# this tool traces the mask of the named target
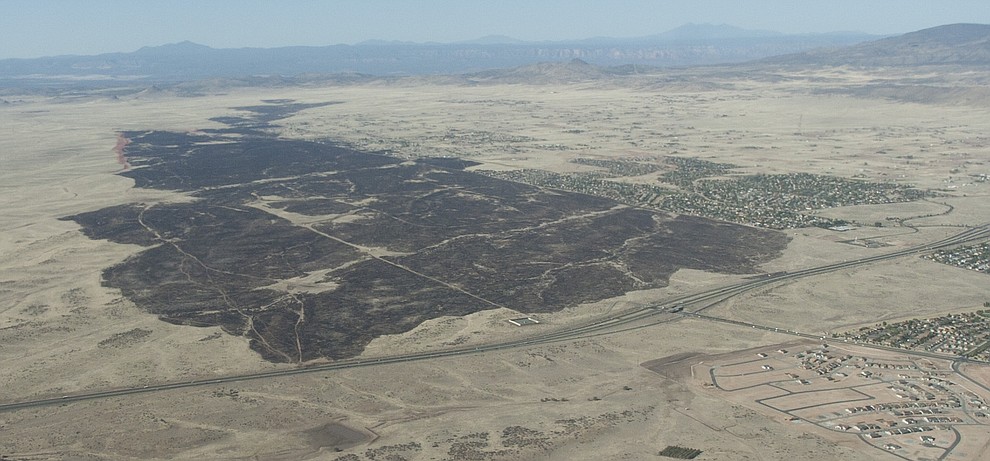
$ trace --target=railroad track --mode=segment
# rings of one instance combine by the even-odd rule
[[[727,323],[808,338],[820,338],[815,335],[705,315],[701,312],[730,298],[764,286],[923,253],[990,238],[990,224],[985,224],[935,242],[889,253],[785,273],[771,274],[765,278],[753,279],[731,285],[666,300],[665,302],[651,305],[532,337],[469,347],[382,357],[357,359],[325,364],[208,379],[112,389],[25,401],[0,404],[0,412],[147,393],[261,379],[418,361],[475,354],[558,342],[629,331],[688,318],[696,318]]]

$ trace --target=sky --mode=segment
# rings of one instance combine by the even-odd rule
[[[984,0],[497,0],[73,0],[0,0],[0,59],[133,51],[145,46],[155,46],[187,40],[216,48],[351,44],[372,39],[423,42],[452,42],[502,34],[522,40],[560,40],[596,37],[636,37],[660,33],[688,23],[727,24],[748,29],[769,30],[787,33],[814,33],[853,31],[887,35],[904,33],[940,25],[963,22],[990,24],[990,1]]]

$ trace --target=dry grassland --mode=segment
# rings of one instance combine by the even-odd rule
[[[815,229],[788,230],[793,239],[784,256],[764,266],[767,272],[791,270],[872,255],[935,240],[990,220],[990,182],[974,182],[969,174],[990,174],[990,118],[984,108],[849,98],[830,91],[876,77],[842,69],[823,73],[796,73],[774,84],[747,74],[683,75],[671,81],[641,76],[622,81],[543,85],[447,85],[417,81],[311,88],[245,89],[198,97],[139,94],[115,100],[98,97],[58,98],[26,96],[0,108],[0,387],[4,403],[102,389],[224,376],[276,368],[248,349],[246,341],[212,329],[165,324],[99,283],[101,271],[135,253],[137,247],[90,240],[60,217],[122,203],[189,200],[178,194],[133,189],[129,180],[112,174],[120,168],[112,152],[117,130],[190,130],[217,127],[209,118],[233,113],[230,107],[258,104],[261,99],[287,98],[305,102],[340,101],[282,120],[281,137],[335,141],[401,156],[458,156],[480,162],[485,169],[539,168],[555,171],[588,171],[570,159],[684,156],[737,164],[743,172],[805,172],[897,182],[946,191],[929,202],[824,210],[823,215],[874,221],[896,216],[917,227],[864,228],[844,233]],[[721,398],[690,379],[663,377],[638,364],[679,353],[726,353],[789,340],[785,335],[686,318],[673,323],[588,339],[468,356],[169,391],[0,413],[0,454],[19,459],[319,459],[323,460],[440,459],[653,459],[667,444],[695,448],[708,460],[889,459],[880,450],[864,451],[857,440],[829,437]],[[866,324],[971,309],[990,299],[986,275],[909,257],[777,285],[717,305],[705,313],[818,334]],[[687,270],[675,273],[670,286],[543,316],[539,325],[516,329],[504,320],[519,314],[501,310],[429,321],[407,334],[378,338],[365,350],[368,357],[492,342],[540,332],[742,279]],[[842,242],[867,239],[890,246],[874,248]],[[987,379],[987,369],[968,364],[969,374]]]

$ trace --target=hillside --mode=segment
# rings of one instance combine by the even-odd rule
[[[839,48],[826,48],[769,58],[761,61],[767,63],[797,65],[856,66],[862,67],[897,66],[957,65],[970,66],[990,66],[990,25],[976,24],[952,24],[922,30],[901,35]]]

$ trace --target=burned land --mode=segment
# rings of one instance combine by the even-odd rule
[[[985,386],[990,378],[973,331],[990,289],[978,267],[979,240],[945,253],[909,252],[984,225],[990,215],[987,105],[969,97],[987,81],[986,68],[746,67],[667,70],[580,80],[565,79],[566,69],[545,66],[553,80],[472,82],[445,77],[249,88],[213,82],[182,88],[17,95],[0,109],[3,219],[0,225],[0,386],[4,391],[0,452],[13,459],[431,459],[672,459],[702,451],[697,459],[975,459],[986,453]],[[719,302],[684,303],[682,314],[655,309],[737,284],[776,279]],[[913,351],[869,350],[896,329],[930,339]],[[853,89],[868,83],[915,96],[910,102],[861,94]],[[579,334],[583,326],[640,311],[638,322]],[[894,412],[921,411],[917,404],[943,423],[906,424]],[[362,367],[297,367],[357,354]],[[931,348],[965,347],[956,371]],[[827,265],[844,269],[800,278],[773,278]],[[940,97],[925,101],[920,84],[942,87]],[[409,361],[375,360],[408,353],[435,358]],[[791,335],[838,336],[825,345]],[[507,321],[529,316],[541,323],[518,328]],[[930,425],[947,429],[905,433]]]
[[[405,160],[324,143],[284,140],[266,133],[267,124],[309,106],[275,101],[265,106],[238,108],[248,115],[221,119],[229,128],[196,132],[128,132],[127,161],[134,168],[120,173],[135,180],[135,187],[179,191],[193,198],[187,202],[126,204],[71,216],[89,237],[145,247],[140,252],[104,272],[104,283],[167,322],[195,326],[221,326],[227,333],[249,337],[254,350],[270,361],[293,362],[354,357],[375,337],[408,331],[426,320],[504,307],[527,313],[548,312],[622,295],[630,291],[666,286],[670,275],[682,268],[737,274],[755,272],[755,266],[778,256],[789,240],[782,233],[713,220],[635,208],[605,198],[526,185],[467,171],[472,162],[449,159]]]

